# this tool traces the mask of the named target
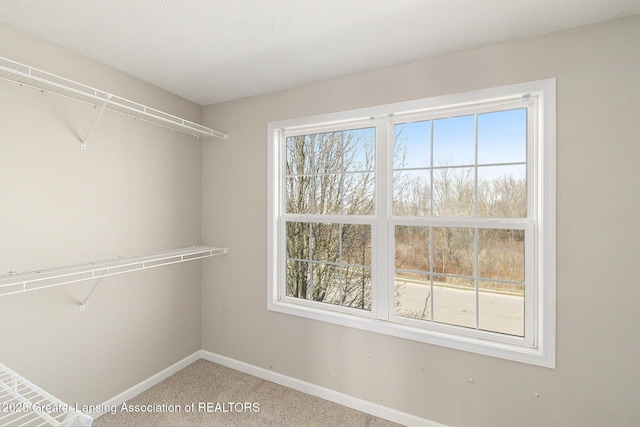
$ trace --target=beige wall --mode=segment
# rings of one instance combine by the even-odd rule
[[[291,90],[205,107],[203,115],[205,124],[215,125],[232,135],[226,143],[203,146],[203,241],[232,248],[225,263],[203,266],[202,341],[204,349],[451,426],[568,426],[639,425],[637,405],[640,376],[640,329],[636,320],[640,298],[640,228],[639,160],[640,110],[640,15],[602,24],[433,59],[404,66],[322,82]],[[557,369],[553,370],[438,347],[266,311],[267,159],[267,122],[521,82],[557,77]]]
[[[0,273],[91,261],[200,244],[201,234],[201,143],[190,137],[106,111],[84,150],[80,150],[80,138],[85,136],[98,113],[92,106],[0,81]],[[195,262],[105,278],[87,304],[87,310],[81,313],[78,304],[91,291],[92,281],[28,293],[0,297],[0,361],[60,398],[72,403],[96,404],[110,398],[200,349],[200,262]],[[0,56],[37,67],[192,120],[200,121],[201,107],[0,22]]]

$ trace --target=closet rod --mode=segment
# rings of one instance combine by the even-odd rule
[[[51,93],[93,105],[97,108],[102,107],[115,112],[200,138],[207,136],[226,140],[229,135],[199,124],[109,93],[21,63],[0,56],[0,79],[36,89],[46,93]]]

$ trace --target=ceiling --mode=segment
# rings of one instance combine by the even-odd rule
[[[0,20],[20,28],[142,79],[201,105],[205,105],[289,88],[312,82],[401,64],[496,43],[518,39],[640,13],[640,0],[288,0],[0,0]]]

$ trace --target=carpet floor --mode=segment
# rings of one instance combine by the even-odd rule
[[[127,402],[125,408],[120,404],[114,414],[108,413],[94,420],[93,426],[116,426],[120,427],[131,426],[175,427],[182,426],[347,426],[393,427],[398,424],[349,408],[201,359]]]

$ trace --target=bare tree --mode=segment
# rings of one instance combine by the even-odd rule
[[[374,153],[373,132],[362,130],[351,130],[305,135],[287,138],[287,167],[287,212],[309,214],[342,214],[353,215],[372,214],[375,208],[374,185]],[[287,295],[295,297],[366,309],[371,307],[370,249],[371,233],[369,226],[345,224],[309,222],[287,222]]]

